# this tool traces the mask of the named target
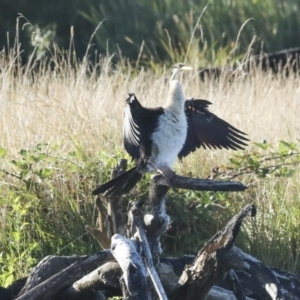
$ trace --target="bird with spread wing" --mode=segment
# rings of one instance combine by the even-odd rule
[[[193,69],[180,63],[174,65],[170,80],[168,95],[166,103],[163,107],[151,108],[142,107],[135,94],[130,94],[126,101],[126,105],[124,118],[123,137],[125,149],[136,162],[135,166],[129,170],[113,179],[101,185],[93,191],[93,195],[104,193],[109,196],[120,195],[129,192],[137,183],[142,177],[145,172],[150,172],[157,171],[162,173],[169,181],[174,174],[172,168],[177,158],[183,158],[200,147],[207,148],[231,149],[235,150],[244,148],[247,144],[246,134],[210,112],[207,107],[212,103],[210,101],[198,99],[185,99],[180,83],[177,77],[183,71]]]

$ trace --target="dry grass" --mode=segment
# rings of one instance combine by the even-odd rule
[[[163,104],[166,95],[169,69],[160,76],[156,76],[150,71],[141,71],[133,76],[130,69],[113,69],[107,58],[100,62],[101,73],[97,76],[93,73],[88,76],[83,66],[77,71],[67,68],[56,71],[47,70],[34,74],[22,74],[18,76],[14,76],[11,68],[2,61],[2,68],[0,76],[0,105],[1,123],[0,132],[2,145],[12,152],[39,142],[60,143],[63,149],[71,148],[74,143],[74,138],[92,151],[101,148],[112,150],[115,144],[121,145],[121,133],[124,102],[128,92],[134,92],[145,106],[154,106]],[[258,141],[265,139],[269,142],[276,142],[281,139],[288,140],[294,140],[299,137],[300,127],[299,117],[300,109],[300,84],[299,77],[283,79],[279,76],[275,77],[271,74],[259,73],[252,77],[241,77],[229,84],[224,76],[219,82],[200,82],[195,70],[195,74],[184,74],[183,87],[186,95],[209,100],[213,103],[210,110],[249,134],[250,141]]]
[[[5,147],[12,154],[21,149],[43,142],[59,144],[62,151],[72,149],[77,142],[92,152],[101,149],[107,151],[111,151],[122,146],[121,136],[124,101],[128,92],[134,92],[145,106],[155,106],[164,104],[168,85],[169,69],[158,76],[150,71],[141,71],[137,72],[128,68],[112,68],[109,59],[102,59],[99,64],[101,71],[99,75],[94,72],[87,74],[85,67],[81,66],[77,72],[67,67],[62,67],[55,71],[47,69],[34,74],[24,72],[14,75],[10,64],[2,58],[0,78],[0,125],[1,146]],[[211,111],[228,121],[238,128],[248,133],[251,141],[260,141],[264,139],[274,144],[280,140],[295,140],[299,137],[300,127],[299,117],[300,109],[300,84],[299,77],[286,79],[269,74],[257,72],[255,76],[249,77],[241,76],[230,84],[224,75],[220,81],[200,82],[197,75],[197,66],[194,64],[195,72],[184,75],[183,86],[186,96],[208,99],[212,102]],[[217,152],[223,157],[226,151],[200,151],[196,155],[214,156]]]
[[[0,135],[1,139],[0,146],[8,150],[7,158],[12,159],[21,149],[31,148],[39,143],[58,144],[56,155],[62,157],[79,145],[91,156],[101,153],[101,157],[114,157],[115,153],[122,151],[122,125],[124,102],[128,92],[134,92],[145,107],[164,104],[168,86],[169,70],[145,71],[132,68],[123,65],[112,67],[109,58],[102,59],[94,70],[88,72],[84,65],[71,69],[66,62],[61,63],[54,71],[45,67],[36,72],[18,69],[12,59],[7,61],[2,54],[0,58]],[[182,83],[186,96],[207,99],[213,103],[211,111],[248,134],[251,141],[256,142],[263,140],[276,144],[280,140],[295,141],[299,138],[300,126],[299,118],[300,110],[300,84],[299,77],[282,78],[271,74],[257,72],[252,76],[239,75],[232,83],[224,76],[218,81],[201,82],[197,73],[197,65],[193,65],[195,71],[184,75]],[[252,178],[243,180],[247,184],[251,182],[252,186],[246,193],[230,194],[230,207],[230,211],[220,209],[216,215],[211,216],[213,227],[209,229],[214,232],[219,221],[224,223],[233,212],[238,210],[246,203],[255,202],[260,213],[255,222],[247,225],[249,237],[248,248],[255,255],[271,265],[285,267],[289,270],[298,272],[300,267],[299,258],[300,247],[297,230],[300,219],[300,210],[297,204],[300,184],[299,171],[292,178],[282,179],[273,178],[262,180]],[[179,173],[192,172],[198,176],[207,176],[213,166],[225,164],[233,152],[214,150],[209,151],[199,150],[181,163],[175,165]],[[64,201],[71,206],[74,197],[76,205],[80,202],[77,198],[87,199],[88,204],[93,201],[89,191],[84,195],[76,195],[81,183],[78,173],[67,178],[68,186],[64,188],[62,199],[47,205],[52,205],[54,210],[61,205],[60,201]],[[251,142],[243,154],[258,149]],[[286,247],[282,250],[290,240],[296,241],[292,249]],[[1,167],[5,169],[5,160],[0,160]],[[70,188],[74,194],[67,196]],[[78,180],[72,185],[72,179]],[[1,195],[10,195],[7,191]],[[2,225],[3,233],[7,230]],[[61,178],[57,177],[55,183]]]

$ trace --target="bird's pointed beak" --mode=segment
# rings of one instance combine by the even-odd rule
[[[193,70],[193,68],[188,66],[182,66],[181,69],[182,71],[186,71]]]

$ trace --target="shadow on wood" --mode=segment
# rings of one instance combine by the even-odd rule
[[[226,258],[226,254],[230,251],[236,238],[243,220],[247,216],[256,216],[256,210],[254,205],[247,205],[242,211],[231,219],[224,228],[220,231],[205,244],[199,252],[193,264],[187,266],[180,277],[179,282],[180,287],[175,292],[175,296],[171,298],[176,300],[183,299],[181,300],[204,299],[211,288],[217,281],[220,278],[231,268],[230,263]]]

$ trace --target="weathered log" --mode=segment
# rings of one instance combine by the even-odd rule
[[[124,209],[123,205],[119,205],[122,203],[122,196],[104,197],[100,195],[96,199],[96,205],[98,212],[97,224],[98,228],[94,228],[88,225],[87,224],[85,228],[95,239],[99,243],[103,249],[110,249],[111,237],[117,233],[125,236],[126,230],[125,226],[126,222],[125,216]],[[111,175],[111,179],[125,172],[127,168],[127,159],[120,159],[114,169],[112,169]],[[107,209],[104,205],[102,201],[106,201],[107,205]]]
[[[155,179],[156,184],[159,185],[175,188],[187,189],[191,190],[212,191],[243,191],[248,188],[240,182],[230,181],[219,181],[208,179],[203,179],[186,177],[175,174],[169,181],[162,175],[157,175]]]
[[[45,257],[33,270],[20,294],[22,295],[16,299],[21,300],[36,300],[40,299],[49,300],[55,296],[59,290],[68,286],[77,280],[106,262],[112,260],[111,251],[107,250],[88,257],[71,257],[67,260],[75,260],[72,264],[53,275],[54,270],[58,268],[57,261],[54,257]],[[53,269],[49,267],[50,260],[55,261]],[[60,259],[61,262],[64,259]]]
[[[258,55],[253,56],[248,59],[243,63],[239,65],[219,67],[205,67],[199,69],[199,75],[201,80],[203,81],[207,79],[218,79],[221,77],[225,77],[229,79],[229,81],[241,74],[245,75],[257,70],[261,70],[265,72],[270,70],[274,74],[281,74],[284,76],[288,76],[291,74],[300,72],[300,47],[287,49],[271,53],[262,53]]]
[[[119,234],[123,235],[127,234],[125,229],[124,224],[126,224],[126,220],[124,218],[125,216],[122,205],[121,206],[122,201],[122,197],[120,196],[116,196],[112,197],[105,197],[108,202],[108,207],[107,211],[110,223],[112,228],[112,232],[110,236],[111,237],[115,234]],[[117,165],[112,171],[111,178],[114,178],[119,175],[125,172],[127,168],[127,160],[125,159],[120,159]]]
[[[253,299],[269,299],[263,297],[270,297],[274,299],[299,299],[300,291],[300,281],[297,277],[292,275],[279,277],[280,271],[274,272],[255,259],[232,246],[243,219],[250,212],[254,214],[255,210],[252,206],[248,206],[228,223],[225,228],[208,241],[200,251],[193,264],[185,268],[185,264],[190,264],[194,258],[188,257],[181,259],[160,259],[161,252],[160,237],[165,231],[170,219],[165,210],[165,196],[169,187],[176,187],[200,190],[230,190],[242,190],[246,187],[238,183],[188,178],[176,175],[169,183],[160,175],[155,175],[151,182],[149,198],[145,211],[144,220],[141,206],[131,212],[131,229],[138,229],[131,231],[131,235],[139,236],[140,244],[117,235],[112,238],[112,250],[124,272],[115,263],[115,271],[110,270],[114,258],[109,250],[103,251],[95,255],[65,258],[57,257],[49,257],[43,261],[34,269],[25,286],[19,299],[66,299],[79,299],[88,298],[94,300],[120,294],[122,289],[124,299],[150,299],[150,292],[149,278],[141,258],[141,254],[146,258],[146,267],[158,270],[162,284],[170,299],[199,299],[206,294],[208,299],[248,299],[249,295]],[[219,288],[215,286],[210,289],[216,283],[228,289]],[[284,282],[285,289],[280,289],[280,284]],[[228,271],[226,278],[221,277]],[[235,277],[231,269],[238,275]],[[107,229],[104,221],[102,225]],[[150,269],[150,274],[155,274]],[[110,260],[109,264],[103,264]]]
[[[237,300],[246,300],[246,296],[244,292],[240,282],[234,270],[232,269],[227,272],[226,276],[228,280],[228,283],[230,283],[231,289],[229,290],[232,290]]]
[[[112,237],[111,251],[113,255],[119,264],[123,272],[122,278],[126,286],[125,295],[123,290],[123,297],[127,299],[133,300],[137,300],[142,299],[149,300],[151,299],[149,291],[148,280],[148,275],[142,260],[139,254],[136,249],[136,245],[130,240],[118,234],[117,234]],[[126,292],[127,289],[128,295]]]
[[[167,297],[165,293],[164,289],[158,276],[155,268],[153,263],[152,256],[149,245],[147,237],[144,229],[143,214],[141,208],[141,204],[140,206],[137,202],[131,207],[130,211],[133,217],[133,224],[136,228],[137,231],[136,234],[140,242],[142,250],[142,256],[144,259],[147,271],[151,278],[153,284],[158,295],[160,300],[167,300]]]
[[[288,292],[284,294],[280,288],[280,282],[272,270],[266,266],[259,260],[245,253],[238,248],[234,246],[226,255],[225,259],[228,263],[236,272],[238,277],[241,282],[241,273],[247,273],[247,280],[244,276],[243,285],[243,289],[248,291],[247,295],[251,297],[261,299],[269,297],[274,300],[285,299],[295,299],[293,295],[300,295],[300,287],[298,284],[298,290],[295,290],[296,285],[291,293]]]
[[[225,289],[221,288],[217,286],[215,286],[211,288],[209,292],[205,298],[205,300],[239,300],[239,298],[237,298],[235,293]],[[248,300],[253,300],[252,298],[246,297],[243,299]]]
[[[100,267],[75,282],[69,287],[62,291],[57,294],[56,300],[70,299],[74,300],[85,299],[89,299],[96,296],[100,298],[101,296],[103,300],[105,296],[102,294],[101,289],[106,291],[109,289],[116,292],[120,287],[119,280],[122,274],[121,270],[118,263],[114,262],[109,262],[104,264]],[[109,293],[110,296],[117,295],[115,294]]]
[[[150,249],[152,255],[154,267],[157,268],[159,264],[162,251],[160,240],[162,234],[166,232],[167,226],[169,225],[171,218],[167,215],[165,206],[166,196],[168,190],[168,186],[158,185],[156,181],[158,176],[153,176],[150,183],[149,196],[145,211],[144,219],[144,223],[146,231]]]
[[[250,71],[253,64],[257,66],[264,71],[272,70],[274,74],[275,73],[281,73],[286,76],[287,76],[291,73],[299,72],[300,68],[300,47],[287,49],[271,53],[263,53],[259,55],[255,56],[245,65],[245,69]]]
[[[245,217],[249,215],[251,216],[255,216],[256,212],[254,205],[247,205],[241,212],[234,216],[221,231],[220,231],[205,244],[199,252],[194,262],[185,268],[179,280],[180,286],[172,299],[176,300],[183,299],[189,300],[194,299],[204,299],[210,289],[217,281],[221,277],[230,269],[230,267],[224,258],[226,254],[231,249],[236,238],[242,222]]]
[[[264,300],[269,300],[270,297],[259,278],[266,278],[266,275],[262,274],[265,270],[261,268],[262,262],[251,256],[243,252],[238,248],[234,246],[226,256],[227,262],[232,264],[232,267],[235,271],[243,289],[247,297],[251,297],[251,299]],[[160,273],[160,277],[165,290],[169,296],[176,288],[178,280],[182,273],[185,265],[192,263],[196,256],[189,255],[175,258],[161,258]],[[300,300],[300,278],[291,273],[270,267],[269,269],[279,282],[282,293],[286,300]],[[62,257],[56,256],[49,259],[45,259],[47,262],[43,268],[34,269],[32,274],[35,273],[36,277],[41,276],[42,280],[46,280],[53,275],[51,271],[55,270],[59,273],[65,268],[76,261],[82,262],[82,260],[92,256],[84,257],[80,256]],[[114,264],[115,267],[117,262],[110,262],[103,266],[101,277],[102,290],[106,292],[108,296],[121,295],[120,287],[115,285],[119,278],[113,275],[110,267],[105,270],[105,265]],[[228,282],[227,276],[220,279],[216,284],[223,289],[220,289],[215,286],[209,291],[208,297],[216,297],[206,299],[235,299],[232,290],[232,284]],[[89,272],[87,269],[87,274],[97,268],[91,264]],[[9,294],[10,287],[3,291]],[[119,270],[116,272],[121,275],[121,270],[118,266]],[[65,281],[64,276],[60,280]],[[75,278],[73,282],[80,279]],[[82,278],[86,274],[81,274]],[[12,290],[16,290],[12,285]],[[257,263],[257,268],[254,267]],[[12,295],[16,295],[14,292]],[[78,276],[80,277],[79,271]]]

